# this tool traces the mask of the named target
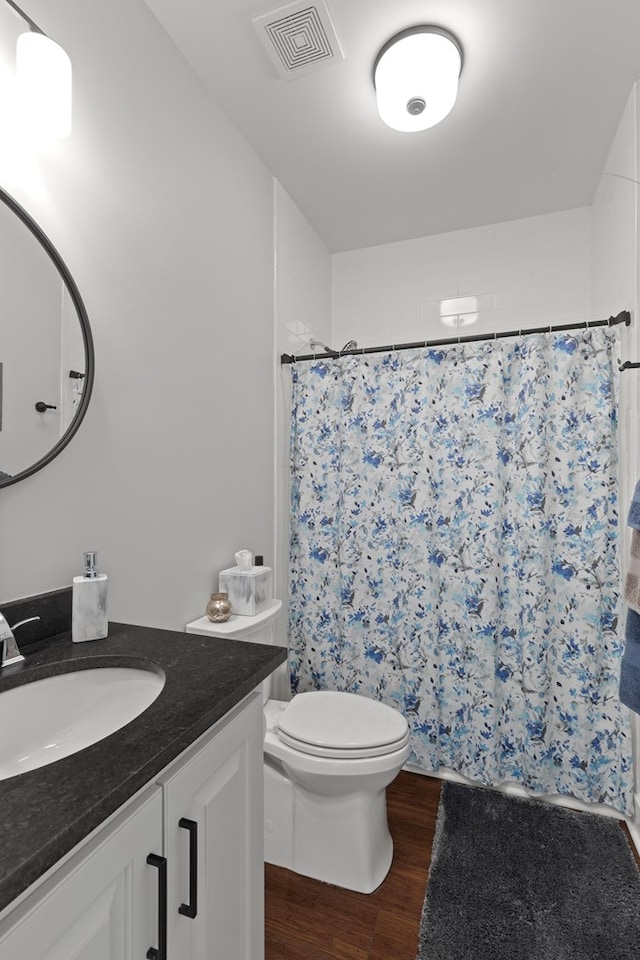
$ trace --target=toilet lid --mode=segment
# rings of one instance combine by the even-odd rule
[[[393,708],[377,701],[359,695],[333,691],[314,691],[296,695],[278,718],[278,734],[282,741],[304,752],[325,756],[369,757],[389,753],[404,746],[408,741],[408,724],[403,715]]]

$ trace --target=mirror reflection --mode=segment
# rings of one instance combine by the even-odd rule
[[[87,406],[93,378],[93,350],[87,316],[79,292],[55,248],[28,214],[7,194],[0,190],[0,289],[2,316],[0,323],[0,486],[10,484],[40,469],[62,450],[79,425]]]

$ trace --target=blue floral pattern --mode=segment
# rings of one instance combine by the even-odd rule
[[[514,782],[538,794],[568,794],[631,814],[633,799],[629,719],[616,694],[621,656],[619,542],[617,504],[617,340],[612,330],[595,328],[575,333],[549,334],[365,356],[352,356],[292,365],[290,664],[292,691],[323,688],[352,691],[387,702],[404,712],[411,726],[411,765],[426,772],[445,766],[486,785]]]

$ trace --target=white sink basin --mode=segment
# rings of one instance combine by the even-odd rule
[[[110,735],[141,714],[159,695],[164,685],[164,676],[144,669],[109,667],[82,670],[44,678],[0,693],[0,780],[49,764],[74,753]]]

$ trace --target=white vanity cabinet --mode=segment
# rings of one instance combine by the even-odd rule
[[[162,789],[155,787],[138,799],[113,822],[48,878],[37,891],[6,917],[0,926],[0,960],[135,960],[148,956],[147,950],[158,947],[158,872],[147,863],[148,854],[162,852]]]
[[[222,960],[264,960],[263,931],[262,751],[263,727],[261,694],[257,691],[236,706],[162,772],[150,786],[121,809],[111,821],[87,841],[0,922],[0,960]]]
[[[168,960],[262,960],[264,952],[263,782],[263,715],[261,693],[240,711],[230,715],[217,735],[191,749],[160,778],[164,794],[166,853],[168,865]]]

